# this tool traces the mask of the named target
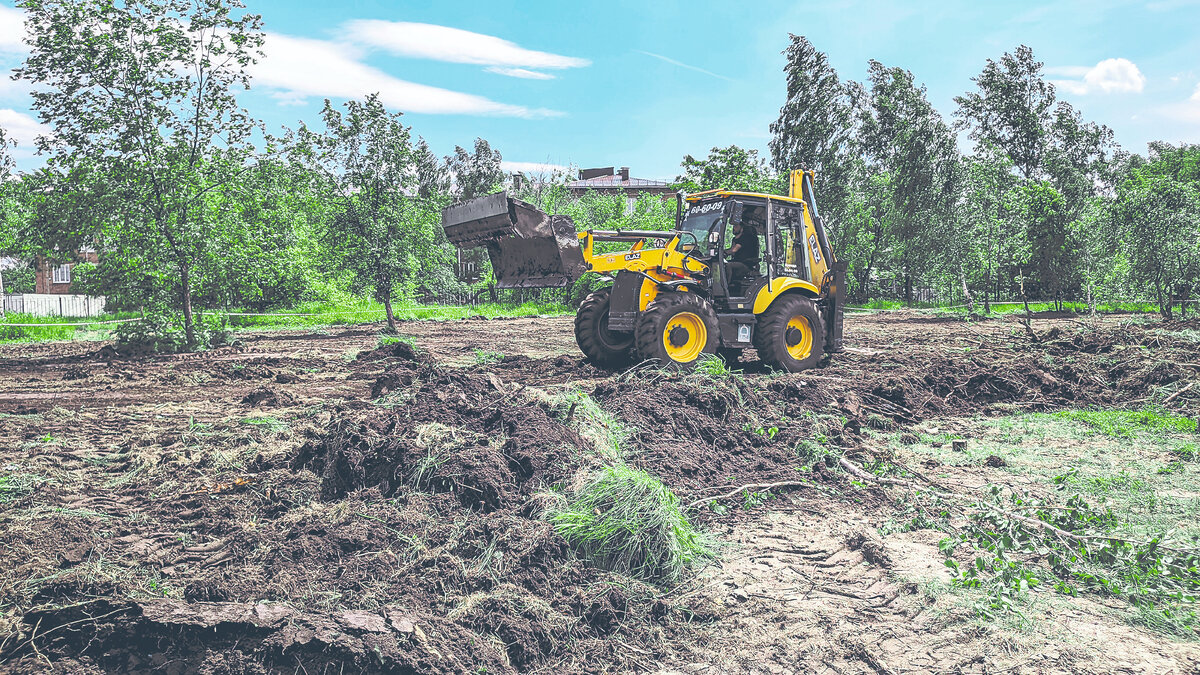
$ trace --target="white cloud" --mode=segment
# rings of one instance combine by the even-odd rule
[[[328,41],[267,33],[264,46],[265,57],[251,70],[256,84],[276,89],[274,95],[284,105],[301,104],[308,96],[339,98],[356,98],[377,92],[385,105],[398,111],[409,113],[486,115],[525,117],[544,117],[562,114],[554,111],[500,103],[483,97],[402,80],[359,61],[362,54],[352,46]]]
[[[1194,92],[1191,96],[1189,100],[1200,101],[1200,83],[1198,83]]]
[[[557,79],[554,75],[547,73],[520,68],[513,68],[497,66],[493,66],[485,69],[488,72],[516,78],[527,79],[544,80]]]
[[[526,49],[508,40],[455,28],[431,24],[377,20],[351,20],[343,26],[347,36],[357,42],[379,48],[395,55],[449,62],[479,65],[561,69],[591,65],[589,60]]]
[[[1145,77],[1134,63],[1124,58],[1108,58],[1089,68],[1082,66],[1060,66],[1046,69],[1048,73],[1080,78],[1067,80],[1050,80],[1053,84],[1073,94],[1084,95],[1097,92],[1107,93],[1138,93],[1144,89]]]
[[[529,162],[522,162],[505,160],[501,162],[501,169],[508,172],[519,172],[529,174],[541,174],[564,173],[569,172],[569,167],[561,165],[549,163]]]
[[[732,80],[730,78],[696,66],[690,65],[668,57],[659,54],[638,50],[633,51],[643,54],[676,66],[701,73],[716,78],[724,80]]]
[[[16,141],[19,147],[32,148],[37,136],[48,132],[48,128],[29,115],[10,109],[0,109],[0,128],[4,129],[9,139]]]
[[[0,5],[0,53],[24,53],[29,49],[23,41],[25,35],[24,20],[24,11],[2,5]]]

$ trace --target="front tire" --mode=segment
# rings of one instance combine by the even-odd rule
[[[716,316],[709,302],[694,293],[688,292],[672,292],[658,295],[639,316],[635,333],[638,356],[643,360],[656,361],[663,366],[686,369],[694,366],[703,355],[716,353],[719,342],[719,328]]]
[[[811,299],[800,295],[785,295],[774,302],[759,318],[754,343],[761,359],[771,367],[788,372],[798,372],[815,367],[824,354],[824,327],[815,304]]]
[[[631,350],[634,344],[633,333],[609,331],[608,320],[610,308],[610,289],[606,288],[591,292],[581,304],[575,318],[575,334],[578,345],[588,361],[601,367],[614,368],[628,365],[631,361]]]

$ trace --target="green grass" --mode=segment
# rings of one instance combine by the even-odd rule
[[[906,303],[902,300],[879,299],[864,303],[853,303],[846,306],[851,309],[888,310],[917,309],[936,310],[940,313],[955,315],[965,315],[967,308],[959,305],[966,305],[965,301],[960,300],[953,303],[936,303],[920,302]],[[1100,313],[1141,313],[1156,314],[1159,310],[1158,304],[1149,302],[1117,302],[1099,304],[1096,311]],[[1025,312],[1024,304],[1020,302],[991,303],[989,313],[984,316],[995,317]],[[1061,305],[1063,311],[1082,314],[1089,312],[1085,302],[1066,302]],[[1030,301],[1029,306],[1031,312],[1057,311],[1055,303]],[[978,297],[975,302],[975,312],[982,314],[984,303]]]
[[[548,517],[555,528],[583,558],[603,568],[644,579],[677,580],[686,569],[714,556],[707,539],[690,524],[682,511],[677,497],[657,478],[643,471],[619,464],[603,468],[561,508],[551,510]]]
[[[479,365],[484,365],[498,362],[504,358],[504,354],[500,352],[482,350],[477,348],[474,351],[474,362]]]
[[[1194,639],[1198,622],[1191,597],[1197,588],[1195,570],[1187,560],[1146,541],[1186,550],[1200,548],[1200,465],[1190,459],[1196,455],[1195,422],[1157,408],[1139,410],[1078,410],[1014,415],[1002,418],[946,419],[923,423],[908,431],[874,435],[888,438],[899,456],[916,455],[909,465],[920,465],[922,456],[938,460],[924,471],[932,477],[976,484],[981,477],[987,484],[976,493],[983,500],[990,489],[997,505],[1072,531],[1127,540],[1096,541],[1077,551],[1030,529],[1027,524],[980,509],[966,526],[929,517],[942,508],[936,501],[921,504],[911,524],[918,529],[931,527],[953,535],[944,544],[963,534],[972,551],[959,557],[956,580],[985,616],[1000,617],[1006,607],[1024,613],[1040,592],[1025,594],[1026,584],[1068,593],[1093,593],[1128,598],[1128,606],[1111,610],[1124,621],[1173,636]],[[950,443],[956,436],[967,439],[966,452],[954,452]],[[1004,465],[984,469],[985,461],[994,456],[1004,460]],[[1057,546],[1058,563],[1048,558],[1050,546]],[[901,532],[911,528],[903,523],[887,529]],[[896,521],[908,521],[908,513],[899,513]]]
[[[383,305],[371,300],[355,299],[339,303],[321,302],[307,302],[290,309],[263,312],[288,316],[228,316],[228,327],[234,331],[273,329],[308,329],[335,326],[377,323],[387,320]],[[112,338],[115,324],[101,325],[92,323],[78,327],[63,325],[40,327],[22,327],[7,325],[20,323],[61,324],[108,321],[118,319],[140,318],[140,314],[125,312],[90,318],[38,317],[26,314],[7,314],[0,322],[0,344],[71,340],[106,340]],[[424,306],[402,301],[393,304],[393,314],[397,320],[450,320],[481,316],[488,318],[573,314],[575,308],[557,303],[524,303],[519,305],[491,303],[474,306]],[[219,311],[205,311],[204,316],[220,315]]]
[[[43,479],[37,475],[26,473],[14,473],[0,476],[0,503],[7,503],[21,498],[30,493]]]
[[[296,316],[265,316],[259,317],[229,316],[229,326],[236,330],[249,330],[273,328],[308,328],[339,325],[353,325],[386,321],[386,313],[382,304],[369,299],[357,299],[341,303],[313,302],[304,303],[292,309],[268,312],[278,314],[291,314]],[[549,315],[573,313],[573,308],[556,303],[492,304],[481,304],[473,307],[465,306],[422,306],[412,302],[400,301],[393,304],[393,315],[398,320],[439,320],[462,319],[474,316],[481,316],[489,318]],[[302,314],[310,314],[316,316],[298,316]]]
[[[576,426],[581,437],[588,441],[602,461],[609,463],[619,463],[624,459],[628,443],[634,432],[628,425],[604,409],[590,396],[580,389],[575,388],[557,395],[552,402],[556,412],[565,422],[568,415]]]
[[[247,417],[242,420],[243,423],[270,433],[276,433],[284,431],[289,428],[289,424],[285,421],[280,420],[273,417],[268,416],[264,417]]]
[[[1052,413],[1052,417],[1083,422],[1094,428],[1101,434],[1115,438],[1132,439],[1136,433],[1145,432],[1187,433],[1197,431],[1196,421],[1167,411],[1147,408],[1139,411],[1115,410],[1070,410]]]
[[[0,321],[0,343],[18,343],[69,340],[102,340],[109,339],[116,324],[101,324],[98,322],[135,318],[140,315],[133,313],[104,314],[100,316],[87,318],[37,316],[21,313],[8,313]],[[48,326],[34,327],[14,326],[9,324],[53,324]],[[78,326],[62,325],[89,322],[88,326]]]

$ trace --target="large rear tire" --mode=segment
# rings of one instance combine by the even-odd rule
[[[716,353],[719,342],[719,328],[716,315],[708,301],[692,292],[672,292],[659,294],[638,317],[635,331],[637,354],[642,360],[658,362],[662,366],[685,369],[693,367],[703,355]]]
[[[578,345],[589,362],[602,367],[611,368],[626,366],[632,361],[631,353],[634,343],[633,332],[616,332],[608,330],[608,320],[610,305],[610,288],[596,290],[589,294],[581,304],[575,318],[575,334]]]
[[[815,304],[811,299],[800,295],[785,295],[777,300],[760,316],[754,338],[754,343],[761,360],[771,367],[788,372],[798,372],[817,366],[824,353],[824,327]]]

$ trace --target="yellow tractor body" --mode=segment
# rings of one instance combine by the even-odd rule
[[[815,366],[825,353],[841,351],[845,269],[832,252],[812,193],[812,172],[793,171],[788,196],[721,190],[679,195],[675,230],[667,231],[625,230],[574,232],[574,225],[566,216],[548,216],[532,206],[501,193],[450,206],[443,213],[443,225],[450,240],[461,247],[487,246],[498,287],[552,287],[569,285],[585,271],[596,272],[612,284],[593,292],[580,306],[575,323],[577,343],[590,361],[615,368],[635,360],[654,360],[669,366],[689,367],[706,354],[720,352],[729,359],[751,346],[772,367],[794,372]]]

